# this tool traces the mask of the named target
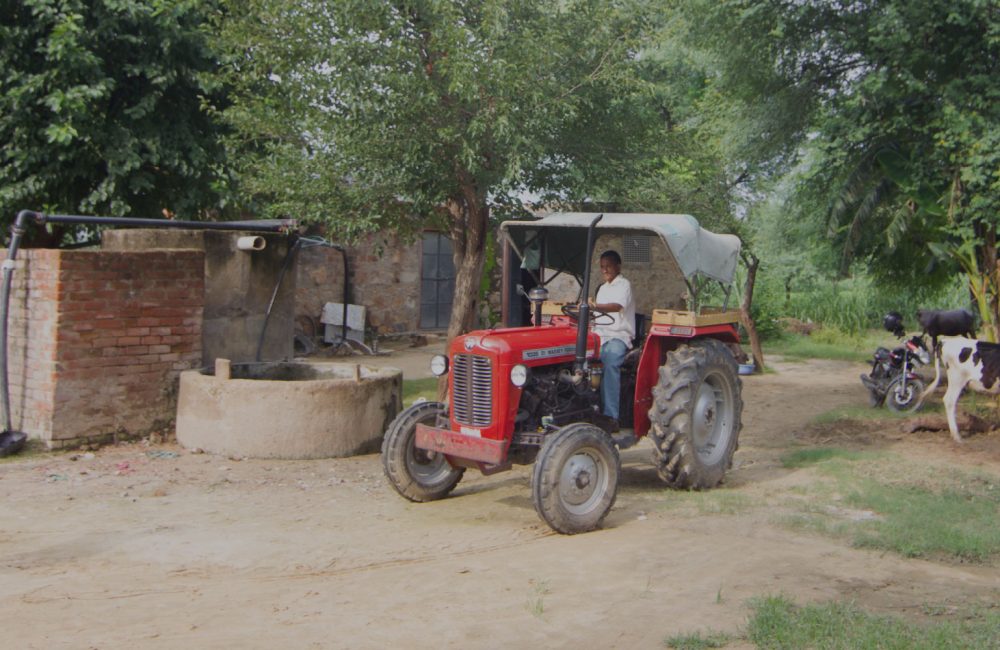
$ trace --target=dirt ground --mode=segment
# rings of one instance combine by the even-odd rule
[[[243,460],[193,453],[174,445],[129,444],[100,450],[37,456],[0,463],[0,643],[7,648],[663,648],[666,637],[699,631],[738,633],[746,621],[748,598],[781,592],[800,602],[851,599],[870,611],[920,618],[925,605],[995,602],[1000,594],[1000,567],[948,565],[851,548],[844,543],[783,528],[769,508],[738,509],[735,513],[683,514],[668,506],[679,494],[662,488],[650,463],[647,441],[623,453],[622,489],[602,531],[576,536],[554,535],[536,516],[529,495],[530,467],[485,478],[469,471],[450,499],[428,504],[410,504],[385,484],[378,455],[323,461]],[[809,480],[809,471],[784,469],[777,459],[795,444],[876,448],[916,460],[931,459],[1000,474],[1000,433],[978,435],[959,447],[943,432],[904,434],[895,423],[888,428],[827,429],[810,423],[816,415],[844,405],[867,404],[856,363],[776,363],[776,373],[744,378],[744,427],[735,466],[722,489],[760,503]]]

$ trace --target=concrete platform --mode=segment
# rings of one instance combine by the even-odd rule
[[[230,367],[223,360],[212,375],[198,369],[181,373],[176,428],[178,442],[185,447],[238,457],[301,459],[341,457],[378,451],[383,433],[401,408],[402,373],[398,368],[346,363],[316,364],[293,362],[234,364]]]

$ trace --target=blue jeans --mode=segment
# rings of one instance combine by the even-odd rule
[[[625,342],[619,339],[612,339],[602,345],[600,355],[603,366],[603,374],[601,382],[601,392],[604,415],[618,420],[620,409],[621,367],[628,350]]]

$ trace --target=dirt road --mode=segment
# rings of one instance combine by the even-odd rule
[[[724,491],[755,507],[695,514],[670,507],[679,494],[663,489],[650,466],[646,442],[623,453],[622,489],[602,531],[570,537],[553,534],[537,517],[530,502],[529,467],[486,478],[469,473],[449,500],[419,505],[401,500],[384,482],[378,456],[308,462],[236,460],[185,451],[177,446],[138,444],[0,463],[0,637],[4,648],[661,648],[667,636],[704,630],[737,633],[746,620],[748,598],[781,592],[802,601],[848,598],[872,610],[914,616],[926,602],[965,602],[997,596],[1000,568],[943,565],[852,548],[832,540],[791,532],[777,523],[770,499],[806,480],[802,471],[783,469],[777,459],[793,445],[819,443],[809,421],[818,414],[843,405],[866,403],[856,365],[832,362],[778,364],[778,373],[746,378],[742,445]],[[892,453],[932,456],[1000,472],[995,437],[958,450],[943,433],[909,436],[895,430],[859,432],[851,444],[892,449]]]

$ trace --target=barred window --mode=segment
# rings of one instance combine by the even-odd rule
[[[635,266],[649,265],[651,262],[650,244],[651,237],[647,235],[625,235],[623,238],[623,252],[622,256],[624,265]]]

